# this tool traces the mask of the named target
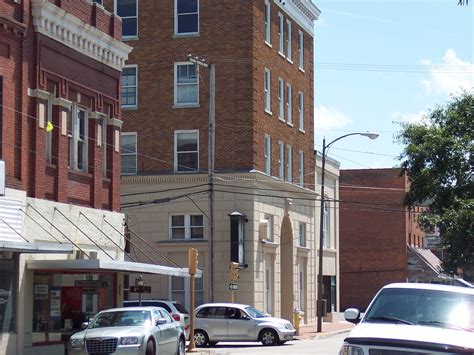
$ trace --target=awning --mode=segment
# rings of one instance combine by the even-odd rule
[[[14,252],[23,253],[48,254],[70,254],[74,252],[73,245],[69,244],[50,243],[26,242],[4,241],[0,241],[0,251]]]
[[[88,260],[26,260],[26,266],[28,270],[51,270],[82,271],[86,272],[97,271],[105,271],[126,272],[144,274],[153,274],[186,277],[190,276],[187,268],[180,268],[161,265],[125,261],[109,260],[92,259]],[[199,270],[195,277],[201,277],[203,271]]]

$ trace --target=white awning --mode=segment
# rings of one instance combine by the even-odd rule
[[[105,271],[126,272],[144,274],[153,274],[186,277],[190,276],[187,268],[181,268],[152,264],[125,261],[109,260],[92,259],[88,260],[26,260],[26,266],[28,270],[51,270],[82,271],[86,272],[97,271]],[[203,272],[199,269],[195,277],[201,277]]]
[[[47,254],[69,254],[73,253],[74,249],[72,244],[46,243],[31,242],[3,241],[0,240],[0,251],[15,252],[24,253]]]

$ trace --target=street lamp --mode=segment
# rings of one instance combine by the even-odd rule
[[[323,306],[322,294],[323,292],[323,227],[324,211],[325,199],[324,195],[326,150],[335,142],[344,138],[355,135],[359,135],[367,137],[372,140],[378,138],[379,134],[372,132],[356,132],[343,135],[333,140],[327,144],[325,142],[325,138],[323,138],[323,142],[321,176],[320,210],[319,241],[319,258],[318,279],[317,302],[317,332],[321,332],[322,330]]]

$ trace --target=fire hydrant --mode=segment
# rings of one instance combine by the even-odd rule
[[[296,331],[296,335],[299,335],[299,330],[302,319],[303,313],[300,309],[296,308],[295,307],[293,314],[293,324]]]

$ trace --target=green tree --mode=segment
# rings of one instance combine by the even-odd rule
[[[439,106],[430,112],[424,123],[412,123],[403,125],[398,139],[406,146],[400,157],[402,164],[402,170],[407,173],[410,184],[410,188],[405,197],[405,204],[410,207],[420,204],[425,204],[429,207],[419,218],[420,225],[426,229],[436,226],[439,228],[443,246],[447,248],[447,256],[443,264],[445,271],[455,273],[458,267],[468,270],[474,271],[474,100],[472,92],[465,92],[460,95],[452,98],[445,106]]]

